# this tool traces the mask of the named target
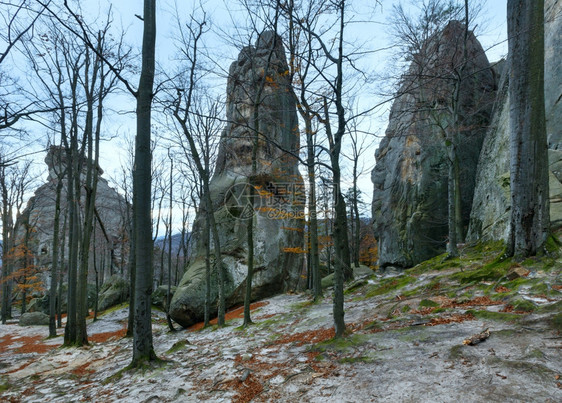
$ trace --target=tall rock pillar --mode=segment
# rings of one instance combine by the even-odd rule
[[[231,64],[227,88],[227,125],[222,133],[216,167],[210,186],[213,211],[218,227],[224,264],[227,272],[225,290],[227,308],[243,302],[247,263],[247,220],[253,220],[254,244],[254,271],[252,294],[255,300],[297,287],[303,266],[302,251],[304,239],[304,190],[303,181],[298,169],[299,135],[296,107],[288,74],[288,67],[281,38],[269,30],[261,34],[255,46],[243,47],[236,61]],[[170,314],[174,320],[185,327],[203,320],[205,288],[205,256],[204,237],[205,213],[200,206],[193,228],[194,251],[188,268],[173,297]],[[212,313],[218,297],[217,273],[213,269],[211,289]],[[255,190],[253,205],[247,203],[247,186],[253,186]],[[252,170],[252,152],[257,137],[257,168]]]

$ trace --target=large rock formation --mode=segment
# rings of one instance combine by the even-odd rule
[[[387,266],[408,267],[442,252],[447,242],[447,192],[448,160],[445,133],[451,120],[452,96],[455,89],[454,69],[458,68],[462,55],[462,43],[465,25],[453,20],[442,31],[430,38],[419,53],[415,55],[408,71],[404,76],[397,98],[391,109],[388,127],[376,153],[376,165],[372,173],[372,180],[374,184],[373,207],[374,231],[379,243],[379,266]],[[460,165],[461,206],[463,225],[467,228],[474,190],[474,180],[478,158],[491,111],[495,81],[484,51],[473,33],[469,32],[467,43],[468,62],[460,80],[459,115],[460,119],[457,152]]]
[[[61,147],[52,146],[49,150],[45,159],[48,169],[47,182],[38,188],[28,202],[26,207],[17,221],[16,243],[22,243],[25,238],[26,227],[31,230],[28,244],[34,258],[34,265],[48,268],[52,263],[52,250],[54,227],[56,188],[58,181],[57,172],[63,172],[66,162],[66,154]],[[95,225],[96,264],[98,269],[104,267],[109,271],[110,265],[115,266],[126,260],[120,258],[122,253],[125,210],[127,206],[124,198],[114,189],[110,187],[108,181],[102,177],[103,171],[98,167],[99,175],[95,205],[96,206]],[[64,217],[67,212],[66,178],[64,184],[61,194],[61,212],[60,231],[63,227]],[[82,191],[82,207],[86,191]],[[95,255],[91,254],[92,261]],[[66,258],[69,253],[65,253]],[[84,180],[84,171],[82,175]]]
[[[493,121],[486,137],[480,158],[477,176],[477,183],[467,239],[473,241],[480,239],[487,240],[493,239],[507,240],[509,232],[510,208],[510,161],[509,138],[509,99],[507,92],[509,77],[509,65],[502,76],[499,94],[496,103]],[[562,0],[545,0],[545,105],[549,155],[550,216],[552,225],[556,227],[562,225],[562,55],[560,51],[562,47],[562,21],[559,17],[562,13]]]
[[[302,254],[297,253],[303,247],[303,183],[297,167],[296,155],[299,148],[299,135],[295,103],[287,74],[288,68],[281,39],[272,32],[264,32],[255,45],[242,49],[238,58],[230,67],[227,91],[227,125],[222,134],[216,169],[210,184],[214,215],[218,225],[223,261],[227,268],[226,297],[228,307],[242,303],[247,269],[247,219],[253,219],[255,272],[252,285],[252,296],[257,299],[297,287],[302,266]],[[170,312],[172,318],[184,327],[203,320],[205,281],[204,210],[200,208],[193,228],[194,256],[173,297]],[[255,137],[255,117],[258,122],[257,172],[252,173],[252,150]],[[254,199],[254,209],[248,207],[244,194],[250,180],[258,194]],[[212,307],[217,305],[217,272],[212,270]],[[256,98],[261,92],[261,99],[256,103]]]

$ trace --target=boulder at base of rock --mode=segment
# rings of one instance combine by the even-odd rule
[[[103,311],[113,306],[127,301],[129,297],[129,285],[127,281],[118,275],[113,275],[103,284],[100,290],[98,305],[98,311]]]
[[[151,301],[152,305],[157,307],[165,311],[167,310],[167,301],[168,285],[161,285],[155,289],[151,296]],[[176,291],[176,286],[170,286],[171,299]]]
[[[49,326],[49,316],[44,313],[40,312],[28,312],[23,314],[20,318],[19,323],[20,326]]]
[[[49,298],[47,294],[46,296],[33,298],[29,303],[27,307],[27,312],[39,312],[48,313],[49,311]]]

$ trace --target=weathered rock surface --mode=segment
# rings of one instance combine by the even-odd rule
[[[299,152],[299,134],[295,103],[287,74],[288,68],[281,40],[273,32],[264,32],[254,46],[245,47],[230,68],[227,92],[227,125],[222,134],[215,173],[210,184],[214,215],[218,225],[223,261],[227,269],[226,288],[227,307],[242,303],[247,269],[247,220],[252,218],[254,231],[254,262],[255,272],[252,285],[252,294],[255,299],[296,288],[302,266],[302,255],[297,253],[303,245],[303,182],[297,167],[297,160],[290,154]],[[201,207],[193,229],[194,256],[174,295],[170,313],[173,319],[183,326],[188,326],[203,319],[205,287],[205,250],[204,241],[205,213]],[[257,172],[252,172],[252,150],[257,119],[258,126]],[[245,195],[249,178],[257,193],[252,210]],[[212,307],[216,306],[217,294],[217,272],[212,270]],[[261,92],[260,101],[256,101]]]
[[[129,297],[129,283],[119,275],[113,275],[103,284],[100,290],[98,305],[98,310],[103,311],[111,307],[127,301]]]
[[[448,160],[445,131],[449,129],[451,101],[455,80],[448,79],[452,76],[451,66],[458,66],[462,54],[459,50],[464,33],[464,25],[453,20],[444,30],[430,39],[420,54],[415,55],[414,60],[404,77],[398,96],[391,109],[388,127],[376,153],[376,165],[372,173],[374,188],[372,208],[375,234],[379,243],[379,265],[383,268],[389,266],[408,267],[439,254],[444,250],[447,240],[447,194]],[[490,117],[495,85],[494,75],[482,47],[470,31],[467,43],[468,61],[460,87],[459,114],[460,118],[457,151],[460,169],[461,205],[463,226],[467,228],[473,196],[476,168],[482,143]]]
[[[48,293],[40,297],[36,297],[32,299],[29,303],[27,307],[27,312],[42,312],[49,315],[50,303],[50,297]],[[95,284],[87,284],[88,302],[88,306],[90,309],[94,309],[95,305],[97,290]],[[62,295],[61,306],[61,313],[67,313],[67,307],[68,287],[67,283],[63,283],[62,288],[61,297]],[[57,304],[58,302],[58,296],[57,298]]]
[[[151,296],[151,304],[163,310],[167,310],[167,301],[168,285],[161,285],[155,289]],[[170,286],[170,293],[172,298],[176,290],[176,286]]]
[[[48,326],[49,324],[49,316],[44,313],[40,312],[28,312],[23,314],[20,318],[19,323],[20,326]]]
[[[54,227],[56,188],[58,181],[57,172],[62,172],[66,163],[66,156],[64,151],[61,147],[52,146],[49,150],[45,159],[49,172],[47,182],[38,188],[30,199],[17,224],[18,230],[16,238],[20,242],[24,237],[25,231],[23,222],[28,222],[33,229],[29,246],[39,266],[48,267],[52,264],[52,250]],[[98,181],[96,199],[96,213],[94,219],[96,227],[96,247],[98,251],[106,251],[96,256],[97,267],[103,267],[108,268],[112,265],[117,265],[127,260],[121,259],[123,244],[124,225],[123,221],[127,205],[125,199],[114,189],[110,187],[108,181],[102,177],[103,171],[99,166],[98,168],[100,175]],[[67,211],[66,179],[62,179],[65,184],[61,193],[61,217],[65,215]],[[81,194],[83,207],[85,198],[85,190]],[[90,253],[91,265],[93,265],[94,256]],[[64,218],[61,218],[60,230],[62,230]],[[50,280],[50,275],[46,278],[47,286]],[[66,251],[65,256],[69,256]]]
[[[489,131],[486,136],[479,162],[473,206],[467,240],[472,241],[479,239],[487,240],[494,239],[506,240],[509,232],[510,208],[510,183],[509,116],[509,100],[507,93],[509,66],[502,76],[501,90],[496,101],[493,120]],[[562,56],[560,51],[562,44],[562,20],[556,17],[562,14],[562,0],[546,0],[545,5],[545,105],[549,155],[550,218],[553,228],[562,225]]]

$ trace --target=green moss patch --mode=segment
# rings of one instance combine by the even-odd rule
[[[424,299],[420,301],[419,306],[420,308],[429,307],[429,308],[438,307],[440,306],[440,304],[434,301],[426,299]]]
[[[365,297],[368,298],[388,293],[399,289],[404,287],[409,284],[416,281],[416,278],[412,276],[401,276],[397,277],[388,278],[383,280],[378,284],[374,286],[366,292]]]
[[[117,311],[121,309],[128,308],[129,304],[128,302],[124,302],[124,303],[119,304],[111,307],[104,311],[98,312],[97,316],[99,320],[99,318],[110,313]]]
[[[337,352],[342,353],[348,352],[358,346],[363,345],[369,340],[369,336],[364,334],[353,334],[346,337],[330,339],[319,343],[310,347],[310,351],[320,352],[333,351]]]
[[[501,257],[479,268],[473,270],[469,270],[462,272],[456,273],[451,277],[463,283],[477,283],[483,281],[497,281],[506,275],[510,269],[516,265],[511,258],[506,258]]]
[[[454,267],[461,267],[461,262],[460,258],[449,259],[447,253],[444,253],[421,263],[406,271],[410,274],[415,274],[417,275],[432,271],[438,271]]]
[[[512,305],[515,311],[519,311],[530,312],[534,311],[536,309],[536,305],[530,301],[524,299],[521,299],[514,301]]]
[[[0,393],[3,392],[4,392],[10,389],[12,385],[10,383],[6,382],[4,383],[0,383]]]
[[[338,363],[345,364],[366,363],[370,363],[374,361],[374,359],[370,357],[366,356],[357,356],[355,357],[345,357],[340,359]]]
[[[559,332],[562,332],[562,312],[560,312],[552,317],[550,321],[551,327]]]
[[[165,353],[167,354],[171,354],[176,352],[185,348],[186,345],[191,344],[186,340],[181,340],[173,344],[173,346]]]
[[[368,281],[366,280],[361,280],[353,283],[344,291],[344,294],[347,295],[355,292],[362,287],[368,284]]]
[[[465,313],[469,314],[469,313],[480,319],[492,320],[497,321],[513,322],[517,322],[521,319],[521,315],[512,313],[502,312],[497,312],[485,310],[469,310]]]
[[[552,255],[558,255],[562,246],[562,245],[559,240],[555,236],[551,234],[547,239],[544,245],[544,249],[547,254]]]

